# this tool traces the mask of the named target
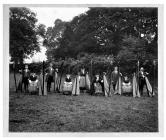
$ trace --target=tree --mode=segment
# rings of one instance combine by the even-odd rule
[[[108,55],[112,55],[116,57],[124,58],[128,57],[128,59],[134,59],[139,51],[142,55],[157,56],[157,8],[112,8],[104,7],[100,8],[92,7],[87,12],[74,17],[71,22],[67,23],[62,35],[58,41],[58,46],[53,50],[55,51],[49,52],[54,54],[54,58],[66,57],[70,58],[77,58],[80,53],[85,53],[90,55],[93,54],[97,56]]]
[[[13,7],[11,8],[10,9],[10,51],[11,61],[13,61],[23,63],[23,59],[28,57],[29,55],[33,55],[36,50],[36,52],[40,51],[39,42],[39,31],[40,29],[44,29],[44,25],[40,25],[39,28],[38,28],[36,24],[37,20],[36,18],[36,14],[31,11],[30,9],[23,7],[17,8]],[[41,30],[40,33],[42,33]]]
[[[46,30],[45,31],[46,26],[43,24],[39,24],[37,27],[37,34],[39,35],[43,38],[45,38]]]
[[[54,26],[52,27],[48,27],[46,32],[45,37],[43,44],[45,47],[46,45],[47,51],[46,53],[48,60],[52,60],[51,61],[55,58],[57,53],[55,55],[55,50],[59,47],[61,38],[62,38],[64,31],[66,27],[66,22],[61,21],[63,20],[58,19],[56,21],[55,19]]]

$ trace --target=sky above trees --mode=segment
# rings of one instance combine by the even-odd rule
[[[68,8],[64,7],[46,7],[27,7],[30,8],[35,14],[36,12],[36,18],[38,19],[38,23],[44,24],[47,27],[45,28],[54,26],[54,22],[56,19],[60,19],[64,21],[71,21],[73,18],[74,17],[82,13],[86,12],[89,8],[85,7],[86,8],[82,7],[79,8],[77,7]],[[31,63],[33,61],[37,61],[46,60],[46,54],[45,56],[46,48],[41,45],[40,48],[41,48],[41,52],[36,53],[33,57],[26,59],[25,60],[26,63]]]
[[[114,7],[110,8],[105,7],[99,8],[100,7],[82,8],[83,7],[78,8],[50,7],[52,8],[37,7],[29,8],[31,7],[24,8],[26,7],[16,7],[10,8],[10,51],[11,61],[20,62],[26,58],[31,58],[23,62],[36,62],[46,60],[46,54],[49,61],[68,57],[75,58],[79,57],[81,53],[85,53],[99,55],[111,55],[115,57],[119,57],[119,59],[123,57],[125,53],[131,52],[129,58],[136,59],[136,57],[142,58],[146,59],[147,54],[156,58],[157,50],[157,8],[130,8],[124,7],[118,8]]]
[[[68,21],[72,20],[73,17],[85,12],[90,8],[84,8],[80,7],[80,8],[77,7],[73,8],[75,7],[69,8],[71,7],[67,8],[58,7],[54,8],[56,7],[29,7],[32,11],[36,13],[37,15],[38,22],[43,24],[47,26],[46,27],[54,26],[54,22],[56,19],[60,19],[64,21]]]

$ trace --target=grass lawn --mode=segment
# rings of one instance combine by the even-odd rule
[[[78,96],[69,96],[56,93],[49,93],[48,96],[44,96],[30,95],[22,93],[18,94],[13,92],[10,87],[9,100],[9,131],[12,132],[158,132],[158,100],[157,96],[151,98],[146,96],[146,94],[140,98],[136,98],[125,96],[113,95],[112,97],[96,96],[92,96],[85,93]]]

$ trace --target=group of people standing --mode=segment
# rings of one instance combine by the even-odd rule
[[[122,74],[118,71],[118,67],[116,65],[110,76],[109,82],[108,83],[105,77],[106,77],[106,73],[103,73],[103,75],[101,75],[97,73],[95,74],[94,78],[91,78],[92,82],[90,82],[90,79],[88,73],[83,66],[77,75],[78,81],[76,79],[76,84],[80,83],[79,84],[79,89],[81,92],[85,92],[87,91],[91,93],[91,94],[100,93],[104,93],[104,92],[108,87],[110,91],[110,83],[112,86],[112,88],[115,93],[119,77],[122,77]],[[46,77],[45,80],[47,84],[47,92],[50,92],[52,84],[53,82],[54,84],[54,91],[60,91],[61,84],[60,80],[61,81],[59,74],[58,68],[53,68],[53,64],[51,62],[49,65],[44,71]],[[24,91],[27,92],[28,92],[29,87],[28,89],[30,83],[36,82],[36,89],[38,86],[37,82],[39,81],[37,76],[36,73],[32,72],[28,69],[28,65],[25,65],[25,68],[22,72],[21,70],[22,76],[22,84],[24,84]],[[139,90],[141,95],[143,94],[143,89],[145,85],[147,87],[146,81],[145,77],[149,74],[146,72],[144,72],[144,68],[142,67],[141,66],[140,70],[137,75],[138,79]],[[73,87],[72,89],[73,84],[72,80],[71,75],[67,73],[63,83],[62,90],[63,91],[71,91],[72,93]],[[130,81],[128,77],[126,76],[125,76],[123,81],[125,82],[123,83],[129,83]],[[35,84],[33,84],[34,85],[35,87]],[[106,87],[105,85],[106,83]],[[55,88],[56,86],[56,90]]]
[[[145,78],[147,78],[147,75],[150,73],[145,72],[143,67],[141,67],[137,74],[137,79],[139,91],[142,96],[143,94],[143,90],[145,86],[146,88],[148,96],[150,94],[149,92],[147,83]],[[116,88],[119,77],[119,76],[122,77],[122,73],[118,71],[118,67],[116,67],[118,66],[114,67],[114,70],[111,74],[111,78],[113,89],[115,92],[115,88]],[[122,78],[124,78],[123,80],[123,84],[126,85],[128,85],[132,83],[131,80],[130,81],[127,75],[126,75]]]
[[[25,65],[25,69],[23,70],[19,70],[19,71],[22,75],[22,76],[21,80],[23,81],[19,82],[19,87],[21,90],[22,92],[22,85],[24,85],[24,92],[29,92],[29,84],[35,84],[37,88],[38,78],[35,72],[29,70],[28,65]]]

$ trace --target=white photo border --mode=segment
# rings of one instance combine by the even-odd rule
[[[163,69],[164,65],[164,30],[163,32],[164,24],[164,5],[160,4],[4,4],[3,7],[3,72],[4,70],[3,77],[4,88],[3,95],[3,116],[4,121],[3,128],[4,136],[10,136],[8,137],[19,136],[23,137],[36,136],[48,137],[52,136],[73,137],[73,136],[80,137],[87,137],[85,136],[92,137],[96,136],[99,137],[108,137],[112,136],[117,137],[144,137],[158,137],[158,136],[162,137],[164,134],[164,91],[164,85],[163,87],[164,81],[163,77],[164,71]],[[24,7],[71,7],[69,8],[75,7],[148,7],[146,8],[154,7],[158,8],[158,78],[159,76],[158,83],[158,126],[159,132],[149,133],[130,133],[132,132],[123,133],[119,132],[115,133],[109,132],[111,133],[99,133],[101,132],[93,133],[90,132],[86,133],[60,133],[56,132],[52,133],[19,133],[9,132],[9,8],[12,7]]]

